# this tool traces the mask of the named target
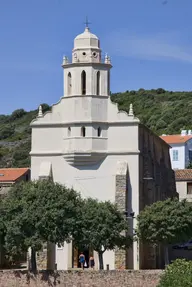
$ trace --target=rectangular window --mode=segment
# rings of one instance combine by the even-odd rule
[[[178,161],[178,150],[173,150],[173,161]]]
[[[191,196],[192,192],[192,182],[188,183],[187,184],[187,194],[190,194]]]
[[[189,161],[192,162],[192,150],[189,150]]]

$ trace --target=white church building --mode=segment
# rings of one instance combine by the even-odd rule
[[[102,62],[100,42],[97,36],[91,33],[87,26],[84,32],[74,39],[74,47],[72,51],[72,62],[64,56],[62,66],[64,70],[63,77],[64,84],[63,95],[57,104],[52,105],[52,110],[43,114],[40,106],[38,117],[31,122],[32,132],[31,165],[31,180],[42,178],[52,177],[54,181],[72,187],[84,197],[93,197],[102,201],[109,200],[117,203],[122,212],[127,212],[132,233],[136,226],[136,217],[145,205],[175,193],[174,181],[169,156],[169,147],[166,143],[140,123],[139,119],[134,116],[132,104],[128,113],[118,110],[118,106],[110,101],[110,71],[112,67],[110,58],[107,54]],[[129,268],[136,269],[161,265],[161,251],[152,251],[134,241],[133,248],[127,251],[105,251],[104,256],[104,268],[108,265],[110,269],[121,268]],[[78,250],[71,244],[66,244],[62,247],[52,246],[52,264],[56,264],[58,271],[78,267]],[[89,250],[84,253],[88,257],[93,252],[96,262],[96,268],[98,268],[98,260],[96,252]],[[144,259],[144,253],[149,257]],[[133,218],[129,215],[134,213]]]

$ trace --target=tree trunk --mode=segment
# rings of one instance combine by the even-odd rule
[[[33,272],[37,271],[36,255],[36,252],[34,248],[31,248],[31,265],[30,263],[31,267],[31,271]]]
[[[102,270],[104,269],[103,262],[103,252],[98,252],[99,260],[99,269]]]
[[[169,258],[168,245],[165,245],[164,248],[164,256],[165,264],[165,268],[168,264],[169,266]]]

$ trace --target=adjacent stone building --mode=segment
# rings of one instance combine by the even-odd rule
[[[51,177],[54,181],[72,187],[84,197],[92,197],[103,201],[109,200],[118,204],[120,210],[126,215],[130,225],[130,232],[134,234],[136,226],[136,218],[139,213],[146,205],[165,198],[176,195],[174,176],[171,166],[169,155],[169,145],[141,124],[138,118],[134,116],[132,104],[130,103],[129,113],[119,111],[117,105],[111,102],[110,95],[110,71],[112,67],[110,58],[107,54],[102,60],[99,38],[86,27],[84,32],[75,38],[71,63],[67,57],[63,57],[64,79],[64,94],[57,104],[53,105],[52,110],[43,115],[40,106],[38,116],[32,123],[31,175],[32,179],[45,178]],[[135,269],[160,267],[162,258],[160,250],[154,250],[148,247],[139,246],[138,242],[134,242],[133,247],[126,252],[121,250],[109,251],[104,252],[104,266],[109,265],[110,269],[121,269],[128,268]],[[71,244],[65,243],[63,247],[59,246],[48,248],[49,266],[65,270],[79,265],[79,251]],[[97,269],[98,265],[97,254],[92,250],[83,250],[87,260],[92,251],[94,255]],[[46,251],[42,252],[44,258]]]

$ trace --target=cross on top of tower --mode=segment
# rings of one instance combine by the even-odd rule
[[[86,26],[84,27],[89,29],[89,24],[90,24],[92,23],[88,21],[88,17],[86,15],[86,21],[84,23],[85,25]]]

